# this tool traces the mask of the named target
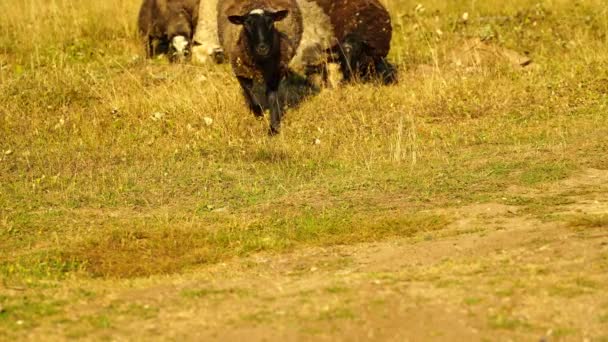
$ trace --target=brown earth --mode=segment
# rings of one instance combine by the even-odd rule
[[[72,320],[113,311],[112,325],[88,337],[116,340],[248,340],[252,341],[283,340],[359,341],[481,340],[602,340],[608,336],[608,326],[605,321],[608,310],[608,234],[604,228],[574,229],[566,217],[583,213],[606,213],[608,208],[608,171],[588,170],[575,177],[539,188],[511,188],[504,197],[525,196],[529,199],[550,196],[567,196],[569,204],[555,206],[554,218],[540,218],[524,206],[495,203],[478,204],[442,211],[455,219],[448,229],[407,239],[349,246],[304,249],[285,255],[261,254],[198,270],[179,276],[123,281],[118,285],[109,281],[92,290],[103,294],[90,301],[85,300],[70,306],[68,317]],[[40,326],[29,334],[32,339],[67,336],[83,337],[78,330],[63,330],[68,324],[57,323]],[[140,319],[133,319],[133,307],[139,310]],[[85,283],[70,286],[89,286]]]

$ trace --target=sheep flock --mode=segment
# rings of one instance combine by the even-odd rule
[[[196,64],[218,64],[228,60],[239,83],[246,103],[253,114],[261,118],[267,110],[270,114],[269,135],[279,134],[285,105],[278,95],[279,85],[291,75],[301,76],[310,84],[316,87],[328,87],[354,81],[362,82],[377,81],[381,84],[392,84],[397,82],[397,70],[386,60],[390,47],[392,28],[389,13],[379,0],[144,0],[140,9],[138,25],[147,56],[166,55],[173,62],[183,62],[188,60]],[[261,94],[254,91],[256,85],[263,86],[264,90]]]

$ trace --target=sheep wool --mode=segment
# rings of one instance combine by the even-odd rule
[[[341,42],[347,35],[353,33],[359,35],[371,49],[367,57],[371,59],[369,63],[377,62],[388,55],[392,34],[391,18],[388,12],[379,0],[311,0],[316,2],[330,17],[335,36]]]
[[[290,65],[291,68],[298,72],[305,73],[307,67],[321,66],[327,62],[326,50],[337,44],[337,42],[329,14],[314,0],[296,0],[301,10],[304,24],[301,42],[293,59]]]
[[[222,51],[218,36],[218,0],[202,0],[199,6],[198,21],[197,28],[193,40],[195,44],[192,50],[193,57],[192,58],[193,62],[200,64],[204,64],[208,62],[210,56],[212,56],[217,53],[221,53]]]

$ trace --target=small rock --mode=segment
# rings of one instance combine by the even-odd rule
[[[24,321],[23,320],[20,320],[16,321],[16,324],[19,325],[23,325],[24,323]]]
[[[469,14],[468,12],[464,12],[462,16],[462,18],[463,22],[467,22],[469,18]]]
[[[313,267],[310,268],[311,273],[312,272],[316,272],[318,269],[318,268],[313,266]]]
[[[317,138],[316,137],[313,141],[314,146],[315,145],[319,145],[321,144],[321,140]]]
[[[157,121],[161,120],[165,118],[166,114],[161,112],[154,112],[153,114],[152,112],[151,118],[153,121]]]
[[[9,155],[13,154],[13,152],[10,148],[9,150],[7,150],[3,153],[8,156]]]
[[[213,119],[209,117],[204,117],[203,120],[206,126],[211,126],[213,123]]]
[[[61,117],[59,121],[54,127],[55,131],[56,130],[64,126],[65,124],[65,120],[62,116],[62,119]]]
[[[524,67],[528,66],[533,62],[532,59],[513,50],[507,49],[503,49],[502,52],[503,56],[512,64],[516,66]]]

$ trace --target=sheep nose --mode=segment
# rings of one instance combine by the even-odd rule
[[[257,55],[258,54],[264,56],[268,54],[270,49],[268,45],[266,44],[259,44],[256,48]]]

